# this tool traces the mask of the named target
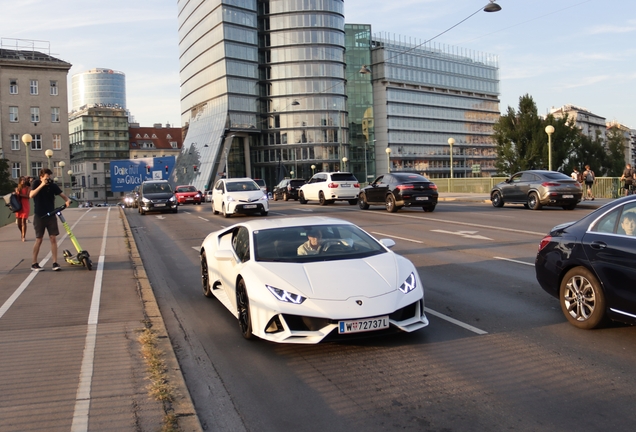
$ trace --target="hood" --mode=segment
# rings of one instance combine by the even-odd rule
[[[263,191],[260,190],[256,191],[247,191],[231,192],[227,194],[232,197],[235,201],[244,202],[252,202],[261,199],[264,195]]]
[[[349,298],[362,296],[370,298],[383,295],[396,290],[396,285],[398,273],[398,264],[394,254],[389,252],[363,259],[301,263],[260,263],[263,268],[272,273],[271,284],[277,288],[289,290],[309,298],[321,300],[343,301]],[[283,280],[288,286],[276,286],[276,280]]]
[[[153,200],[162,199],[168,199],[172,197],[174,193],[168,192],[158,192],[156,193],[147,193],[143,194],[143,197],[147,199]]]

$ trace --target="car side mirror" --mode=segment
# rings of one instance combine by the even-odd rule
[[[384,245],[385,247],[390,248],[391,248],[396,244],[394,240],[386,238],[384,239],[380,239],[380,243]]]

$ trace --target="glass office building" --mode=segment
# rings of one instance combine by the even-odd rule
[[[442,45],[417,44],[400,38],[390,38],[381,34],[373,36],[371,51],[372,56],[371,73],[374,92],[376,155],[379,173],[399,170],[420,172],[431,178],[451,177],[449,137],[454,139],[453,154],[453,177],[490,176],[495,173],[496,150],[492,140],[493,126],[499,117],[499,97],[498,61],[496,56]]]
[[[347,152],[347,123],[344,67],[345,63],[344,4],[342,0],[211,0],[180,0],[178,4],[182,123],[187,130],[182,150],[171,179],[174,183],[193,184],[202,190],[211,187],[215,180],[225,175],[232,177],[246,176],[265,179],[269,187],[273,187],[282,177],[309,177],[313,171],[338,170]]]
[[[126,97],[125,74],[111,69],[99,68],[76,74],[72,76],[72,110],[76,111],[88,106],[92,106],[96,104],[114,108],[126,108]]]

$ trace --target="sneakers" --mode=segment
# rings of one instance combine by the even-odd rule
[[[54,264],[53,262],[52,269],[54,271],[59,271],[61,269],[59,264],[56,261]]]
[[[45,270],[41,267],[40,267],[38,263],[33,263],[31,267],[32,271],[36,271],[37,272]]]

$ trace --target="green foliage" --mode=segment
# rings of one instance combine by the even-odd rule
[[[8,159],[0,159],[0,195],[5,195],[14,191],[14,190],[17,185],[11,178],[10,174],[9,163]]]
[[[510,106],[495,124],[493,136],[497,149],[496,169],[500,175],[510,175],[522,170],[537,169],[549,169],[549,142],[545,127],[550,124],[555,128],[551,138],[552,169],[569,174],[576,166],[581,172],[588,163],[598,176],[608,175],[619,176],[624,166],[624,136],[618,132],[608,133],[607,147],[598,135],[593,139],[582,134],[579,128],[570,122],[568,118],[559,118],[549,115],[544,119],[539,117],[536,106],[531,96],[527,94],[519,98],[519,107],[517,111]]]

